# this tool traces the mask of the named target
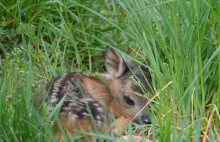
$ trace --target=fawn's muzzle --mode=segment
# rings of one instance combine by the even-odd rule
[[[141,115],[141,120],[143,124],[151,124],[151,120],[145,115],[143,115],[142,117]]]

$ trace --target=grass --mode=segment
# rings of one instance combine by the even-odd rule
[[[163,1],[153,0],[126,0],[110,1],[84,0],[72,1],[68,0],[56,1],[37,0],[39,1],[28,0],[8,1],[4,0],[0,2],[0,47],[1,51],[0,70],[1,76],[0,89],[0,141],[41,141],[56,140],[49,126],[45,125],[45,120],[38,115],[33,110],[33,105],[34,95],[38,93],[43,85],[55,75],[70,71],[91,72],[100,72],[104,71],[104,60],[101,60],[106,44],[116,47],[124,56],[129,56],[136,62],[150,67],[152,73],[155,92],[154,104],[151,109],[151,116],[153,123],[150,127],[146,127],[140,128],[146,131],[146,136],[150,135],[154,141],[220,141],[220,116],[219,112],[220,106],[220,41],[219,37],[220,29],[220,2],[209,0],[194,0],[190,1],[172,0]],[[132,133],[131,129],[128,133]]]

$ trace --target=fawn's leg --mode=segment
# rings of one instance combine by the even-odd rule
[[[115,141],[114,142],[128,141],[141,142],[153,142],[150,140],[145,138],[144,140],[144,138],[140,136],[130,135],[126,135],[121,137]]]
[[[120,138],[114,142],[118,142],[117,141],[119,142],[123,140],[139,142],[152,142],[152,141],[148,139],[144,139],[143,137],[134,135],[127,135],[121,136],[124,134],[128,127],[128,122],[129,124],[130,120],[122,116],[123,117],[118,117],[120,118],[116,119],[116,121],[111,124],[111,128],[110,133],[112,133],[116,135],[116,136]]]
[[[112,133],[116,135],[117,136],[121,136],[126,131],[128,127],[128,123],[130,122],[129,119],[128,119],[123,116],[122,116],[118,118],[117,117],[116,121],[111,124],[110,134],[111,133]]]
[[[87,99],[83,99],[75,101],[68,101],[68,100],[64,102],[59,115],[59,120],[61,123],[66,134],[70,136],[70,137],[74,136],[74,135],[76,131],[80,133],[82,137],[87,138],[87,140],[92,141],[97,138],[95,138],[91,136],[89,136],[83,132],[87,132],[104,133],[104,109],[102,105],[97,101],[93,99],[89,98],[85,98]],[[59,132],[59,130],[55,132],[58,138],[58,139],[63,137],[60,130]]]

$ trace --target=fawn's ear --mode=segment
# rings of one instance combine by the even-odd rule
[[[129,69],[128,67],[121,56],[113,49],[111,47],[107,46],[106,49],[105,63],[106,67],[108,73],[114,77],[119,77],[123,75],[130,70]]]

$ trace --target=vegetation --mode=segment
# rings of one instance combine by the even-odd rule
[[[21,0],[13,1],[1,0],[0,5],[0,78],[0,141],[42,141],[55,140],[54,134],[46,123],[33,109],[34,95],[38,93],[45,83],[54,76],[65,72],[76,71],[87,73],[104,71],[104,64],[103,55],[106,45],[114,47],[125,56],[129,56],[134,62],[150,67],[153,76],[154,92],[152,99],[154,103],[151,107],[150,111],[153,124],[149,126],[137,126],[146,137],[150,136],[153,141],[220,141],[220,60],[220,0],[193,0],[189,1],[183,0],[119,0],[115,1],[107,0],[53,0]],[[129,130],[128,133],[138,132]]]

